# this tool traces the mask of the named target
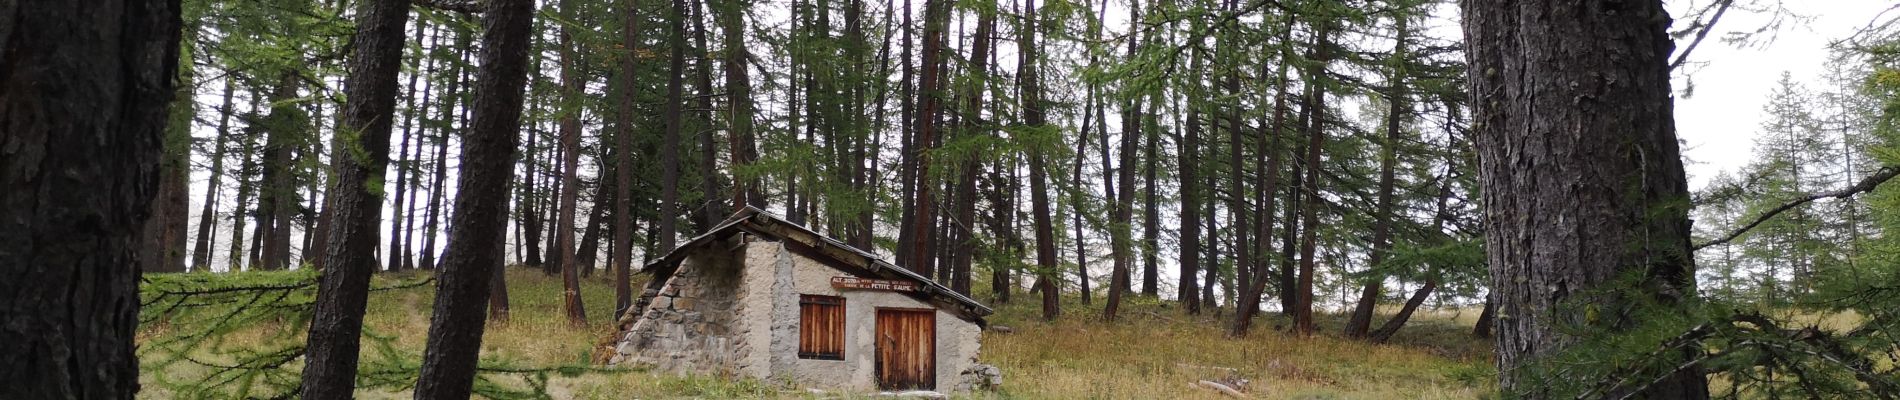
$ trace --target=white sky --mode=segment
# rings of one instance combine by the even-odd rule
[[[1866,24],[1880,12],[1894,6],[1890,1],[1870,0],[1779,0],[1788,11],[1808,19],[1786,21],[1771,41],[1740,46],[1718,40],[1724,32],[1757,30],[1771,21],[1767,14],[1732,9],[1717,25],[1717,30],[1693,52],[1690,60],[1703,63],[1699,66],[1686,66],[1694,86],[1693,95],[1679,96],[1688,83],[1679,75],[1674,83],[1678,93],[1675,112],[1678,134],[1686,145],[1684,149],[1691,189],[1699,189],[1719,171],[1733,171],[1752,159],[1753,140],[1763,118],[1763,104],[1784,70],[1790,72],[1795,80],[1812,89],[1824,87],[1823,75],[1830,60],[1829,43],[1847,36]],[[1688,7],[1702,5],[1708,1],[1672,1],[1668,6],[1680,18]],[[1686,40],[1677,44],[1678,48],[1688,45]],[[1677,26],[1688,23],[1679,19]],[[1756,0],[1771,3],[1777,0]]]

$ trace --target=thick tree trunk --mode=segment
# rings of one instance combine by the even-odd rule
[[[1118,308],[1125,294],[1130,291],[1132,270],[1134,261],[1133,226],[1133,208],[1136,195],[1134,181],[1139,141],[1136,139],[1141,135],[1139,111],[1140,103],[1138,99],[1122,102],[1119,159],[1115,171],[1117,176],[1110,221],[1113,258],[1108,299],[1108,308]],[[1106,134],[1105,103],[1096,110],[1100,133],[1102,160],[1105,170],[1110,160],[1109,142]],[[1119,310],[1105,310],[1104,319],[1113,321]],[[1098,15],[1097,27],[1103,24],[1098,18],[1105,18],[1107,5],[1105,0],[1101,4],[1102,15]],[[1130,34],[1129,51],[1133,52],[1137,44],[1135,35]],[[1105,185],[1110,184],[1105,177]]]
[[[580,145],[581,138],[580,113],[578,109],[568,108],[559,123],[562,173],[555,235],[557,243],[550,258],[558,257],[563,284],[563,311],[570,326],[587,326],[587,320],[580,286],[575,233],[573,228],[575,224],[580,183],[578,174],[579,159],[582,149]],[[576,103],[585,96],[581,74],[582,56],[572,40],[574,26],[564,25],[560,29],[561,81],[563,102]],[[561,0],[558,7],[561,14],[570,17],[578,15],[571,0]],[[577,103],[564,107],[578,107]]]
[[[1541,357],[1561,351],[1577,341],[1563,325],[1580,325],[1609,332],[1635,325],[1627,316],[1584,320],[1569,307],[1585,303],[1607,311],[1591,315],[1624,316],[1645,314],[1632,309],[1646,303],[1664,312],[1693,293],[1693,261],[1689,249],[1688,191],[1673,121],[1670,76],[1666,60],[1673,47],[1667,29],[1669,21],[1661,1],[1522,1],[1472,0],[1462,2],[1474,112],[1473,133],[1479,154],[1488,256],[1499,315],[1496,347],[1501,392],[1532,399],[1548,397],[1535,367]],[[1707,380],[1698,367],[1682,368],[1631,394],[1641,398],[1707,399]],[[1646,280],[1622,290],[1600,291],[1626,277]],[[1674,354],[1686,360],[1697,348]]]
[[[1202,242],[1200,225],[1202,212],[1201,189],[1202,181],[1199,174],[1200,135],[1201,131],[1199,105],[1202,100],[1190,97],[1187,101],[1186,127],[1182,133],[1177,152],[1179,159],[1180,202],[1179,257],[1179,288],[1177,299],[1184,307],[1187,314],[1199,314],[1201,310],[1201,284],[1197,280],[1201,267]],[[1193,56],[1193,71],[1201,71],[1201,57],[1198,53]]]
[[[923,67],[919,80],[919,105],[913,125],[917,132],[914,142],[914,178],[917,182],[911,205],[910,235],[904,245],[910,247],[907,260],[902,266],[927,277],[934,274],[933,251],[938,243],[935,237],[937,219],[934,196],[931,191],[935,183],[929,180],[931,164],[930,152],[936,148],[936,134],[938,111],[944,101],[943,91],[946,74],[942,65],[949,14],[955,0],[926,0],[921,62]]]
[[[186,272],[185,236],[189,221],[188,183],[190,172],[190,132],[194,109],[190,100],[192,83],[188,66],[180,70],[179,88],[175,96],[185,101],[174,101],[180,105],[171,110],[170,121],[163,139],[163,152],[159,165],[158,189],[150,205],[150,216],[141,234],[139,255],[144,273],[163,273]]]
[[[746,36],[744,19],[746,3],[740,0],[727,0],[719,3],[719,22],[723,35],[723,50],[725,83],[729,105],[727,120],[729,125],[731,153],[731,168],[738,172],[756,162],[758,156],[753,131],[754,106],[751,98],[749,74],[749,54],[745,42]],[[733,204],[736,208],[742,205],[763,209],[766,205],[760,181],[748,173],[734,173]]]
[[[970,293],[970,272],[975,256],[977,245],[975,230],[978,176],[984,169],[984,165],[977,153],[973,152],[963,160],[956,189],[955,221],[952,225],[958,234],[956,239],[951,286],[954,291],[966,295]],[[971,58],[974,80],[968,84],[965,94],[968,103],[962,123],[963,134],[974,139],[988,135],[980,118],[984,107],[983,94],[986,88],[984,82],[989,76],[987,63],[995,24],[996,14],[990,11],[981,11],[979,15]]]
[[[684,107],[684,77],[687,72],[685,64],[685,21],[688,17],[686,0],[672,0],[668,29],[668,42],[671,49],[666,101],[663,106],[665,123],[661,145],[661,196],[657,224],[658,228],[657,247],[663,251],[669,251],[676,247],[679,200],[678,188],[680,179],[681,162],[678,149],[684,121],[681,111]]]
[[[141,272],[186,272],[186,232],[189,225],[189,182],[190,178],[194,119],[197,109],[193,99],[196,82],[195,69],[191,61],[198,46],[196,35],[200,22],[195,20],[182,31],[193,33],[181,37],[180,63],[177,68],[173,105],[168,112],[168,119],[163,140],[162,154],[159,165],[159,186],[150,206],[151,214],[141,234],[140,259],[143,263]]]
[[[341,130],[358,133],[354,141],[340,141],[340,145],[350,147],[335,159],[336,184],[331,194],[332,227],[325,233],[330,235],[322,263],[326,268],[321,276],[308,335],[300,395],[307,399],[352,399],[370,276],[376,269],[375,256],[383,193],[370,187],[374,182],[382,182],[388,160],[390,134],[409,7],[409,0],[373,0],[359,4],[354,50],[349,62],[344,115]]]
[[[638,133],[634,126],[636,93],[639,89],[636,78],[638,63],[633,52],[638,50],[638,28],[640,20],[633,0],[626,0],[621,44],[629,51],[621,60],[622,86],[616,116],[619,129],[614,136],[616,152],[614,159],[615,178],[613,206],[611,261],[615,282],[615,321],[622,321],[631,311],[633,296],[630,281],[632,263],[631,252],[633,248],[631,196],[634,171],[633,156],[635,152],[633,139]],[[740,123],[732,119],[735,158],[732,163],[735,169],[740,165],[737,134]],[[727,86],[735,104],[733,114],[738,115],[737,103],[742,101],[740,89]],[[742,80],[745,73],[742,66],[736,79],[729,70],[726,78]],[[745,195],[740,191],[733,204],[745,204]],[[740,39],[732,36],[733,30],[727,30],[728,41]],[[746,114],[748,127],[750,110]],[[731,46],[726,51],[734,51]],[[743,47],[735,51],[743,52]]]
[[[696,232],[704,232],[730,214],[729,207],[716,196],[720,188],[722,175],[717,166],[718,152],[713,127],[714,126],[712,113],[715,109],[712,100],[716,94],[712,84],[711,60],[708,56],[712,51],[708,44],[704,5],[705,0],[693,0],[692,5],[692,32],[694,43],[694,67],[695,113],[704,128],[697,134],[699,155],[697,162],[701,179],[700,196],[703,206],[696,208],[698,217]]]
[[[139,387],[134,335],[138,324],[138,273],[152,261],[138,259],[139,235],[149,217],[149,205],[158,187],[158,169],[179,56],[180,4],[175,0],[96,1],[82,7],[65,2],[27,0],[0,8],[0,60],[0,146],[6,154],[0,160],[0,260],[0,316],[0,383],[0,399],[133,398]]]
[[[1052,321],[1060,316],[1060,275],[1057,263],[1053,223],[1048,186],[1048,169],[1045,151],[1039,146],[1032,146],[1028,151],[1030,176],[1032,213],[1037,244],[1036,257],[1039,276],[1036,285],[1041,294],[1042,302],[1042,319]],[[1025,0],[1022,12],[1024,27],[1021,31],[1019,77],[1024,124],[1030,127],[1044,126],[1044,111],[1040,93],[1036,38],[1041,17],[1036,11],[1035,0]]]
[[[1225,49],[1221,63],[1224,98],[1232,98],[1223,113],[1217,106],[1218,120],[1223,120],[1228,133],[1228,161],[1230,174],[1227,178],[1226,203],[1232,228],[1228,236],[1233,238],[1230,248],[1234,259],[1231,274],[1223,275],[1223,296],[1234,309],[1233,315],[1251,315],[1258,307],[1258,298],[1246,304],[1237,303],[1237,292],[1251,291],[1254,265],[1254,239],[1248,209],[1245,148],[1246,140],[1242,130],[1244,123],[1239,99],[1245,95],[1240,92],[1239,80],[1240,68],[1237,51],[1230,49]],[[1230,48],[1241,46],[1235,32],[1239,27],[1224,23],[1219,45]],[[1232,0],[1226,0],[1224,6],[1225,11],[1232,12],[1237,7]],[[1259,210],[1263,213],[1272,213],[1269,208]]]
[[[439,274],[426,349],[415,391],[415,399],[461,399],[470,397],[484,329],[483,309],[489,299],[491,286],[496,284],[504,255],[499,244],[504,239],[509,191],[519,133],[534,3],[526,0],[489,0],[482,18],[484,30],[480,52],[480,70],[474,89],[473,116],[463,142],[457,194],[453,210],[451,235]]]

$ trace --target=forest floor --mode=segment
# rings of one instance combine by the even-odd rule
[[[1125,309],[1122,320],[1112,324],[1099,321],[1100,301],[1084,306],[1077,297],[1066,298],[1063,318],[1053,323],[1040,322],[1038,303],[1020,292],[1016,301],[999,305],[989,324],[1012,327],[1013,333],[984,332],[981,362],[996,365],[1003,371],[1003,386],[993,391],[967,395],[973,398],[1071,399],[1076,398],[1158,399],[1162,398],[1226,398],[1214,391],[1190,387],[1189,382],[1225,377],[1224,367],[1251,381],[1248,394],[1258,399],[1471,399],[1491,393],[1494,373],[1488,341],[1469,336],[1476,310],[1423,311],[1386,346],[1336,338],[1341,316],[1322,315],[1321,334],[1308,338],[1291,337],[1275,329],[1288,324],[1275,312],[1256,322],[1256,333],[1242,340],[1224,337],[1224,318],[1184,315],[1171,303],[1136,297]],[[490,325],[484,337],[483,360],[518,367],[592,365],[612,330],[610,278],[601,273],[583,280],[583,294],[591,326],[570,327],[561,311],[561,279],[529,269],[509,268],[512,321]],[[609,399],[650,398],[822,398],[802,390],[774,388],[763,383],[618,370],[585,372],[574,375],[547,373],[546,391],[554,398]],[[378,334],[400,358],[419,361],[428,327],[432,284],[416,288],[373,292],[366,318],[367,329]],[[260,325],[222,338],[225,346],[267,348],[302,335]],[[168,389],[198,365],[173,364],[165,367],[172,382],[161,382],[150,364],[141,371],[142,398],[170,398],[175,394]],[[408,392],[360,389],[359,398],[408,398]],[[378,275],[378,285],[421,278],[420,272]],[[147,327],[139,337],[147,342],[172,333],[165,329]],[[525,380],[501,378],[493,383],[525,389]],[[365,344],[364,360],[377,356],[375,346]],[[151,350],[141,350],[141,358],[151,358]]]

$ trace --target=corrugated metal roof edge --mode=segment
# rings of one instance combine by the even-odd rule
[[[874,254],[818,233],[800,224],[794,224],[783,218],[748,205],[706,232],[671,250],[660,258],[643,266],[641,273],[653,270],[657,267],[680,262],[686,255],[686,249],[707,243],[734,229],[743,229],[746,222],[756,218],[766,218],[777,224],[795,229],[801,233],[809,235],[828,246],[853,253],[866,258],[873,265],[872,272],[893,274],[925,285],[925,294],[949,299],[969,307],[978,317],[994,314],[993,309],[928,278],[884,260]],[[772,234],[758,229],[744,229],[755,234]]]

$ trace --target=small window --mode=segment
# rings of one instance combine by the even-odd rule
[[[799,358],[806,359],[835,360],[843,360],[844,352],[844,328],[845,324],[844,301],[843,297],[812,295],[801,295],[800,312]]]

